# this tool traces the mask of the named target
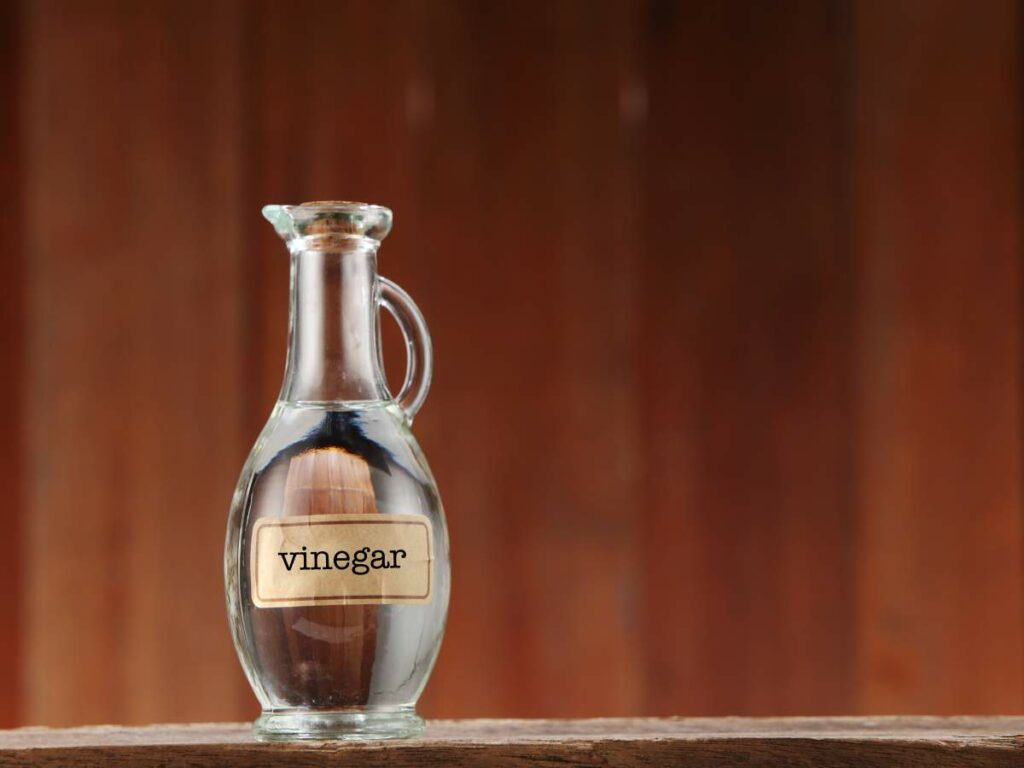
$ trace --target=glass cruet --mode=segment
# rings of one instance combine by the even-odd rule
[[[445,626],[450,584],[447,528],[435,481],[410,428],[430,385],[432,358],[430,339],[421,313],[403,289],[377,274],[377,250],[392,226],[389,208],[350,202],[317,202],[295,206],[271,205],[262,210],[291,252],[289,338],[285,376],[278,399],[243,468],[231,505],[225,545],[225,583],[229,623],[240,662],[263,709],[253,728],[258,739],[368,739],[412,736],[424,729],[414,707],[435,662]],[[404,334],[408,360],[404,382],[397,397],[389,393],[380,356],[379,307],[391,312]]]

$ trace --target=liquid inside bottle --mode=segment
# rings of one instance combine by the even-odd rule
[[[430,604],[324,605],[271,608],[246,608],[252,605],[250,552],[252,531],[258,519],[325,514],[421,514],[429,519],[435,532],[444,530],[441,508],[429,470],[395,406],[380,404],[339,409],[333,404],[278,404],[259,440],[240,483],[234,508],[240,520],[229,527],[240,534],[227,547],[237,552],[237,569],[228,565],[229,615],[237,646],[262,701],[286,725],[289,710],[314,711],[327,716],[373,712],[388,730],[413,713],[411,705],[421,694],[440,647],[449,593],[448,567],[435,567]],[[341,457],[343,485],[316,482],[317,463],[329,472]],[[435,534],[434,563],[448,564],[447,537]],[[418,717],[403,727],[419,730]],[[229,584],[237,572],[237,584]]]

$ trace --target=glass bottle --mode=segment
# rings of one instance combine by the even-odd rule
[[[404,290],[376,273],[377,249],[392,225],[390,209],[345,201],[264,207],[263,211],[291,252],[290,332],[286,369],[281,394],[241,473],[231,507],[225,544],[225,582],[229,621],[239,659],[263,710],[253,727],[259,739],[361,739],[412,736],[424,729],[414,707],[436,659],[445,626],[450,584],[447,528],[434,479],[409,427],[425,398],[431,375],[431,345],[423,317]],[[405,381],[397,397],[390,396],[381,363],[378,322],[380,306],[394,315],[405,337],[408,359]]]

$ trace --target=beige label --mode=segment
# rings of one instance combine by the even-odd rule
[[[251,551],[251,591],[254,604],[260,608],[317,605],[404,603],[427,603],[431,600],[433,549],[430,519],[416,515],[342,514],[260,519],[254,526]]]

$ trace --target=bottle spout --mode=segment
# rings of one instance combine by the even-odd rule
[[[350,238],[368,239],[378,243],[386,237],[392,226],[392,211],[386,207],[358,202],[340,201],[318,201],[303,203],[299,205],[267,205],[262,210],[263,215],[274,227],[280,237],[290,246],[305,238],[312,236],[329,235]]]

